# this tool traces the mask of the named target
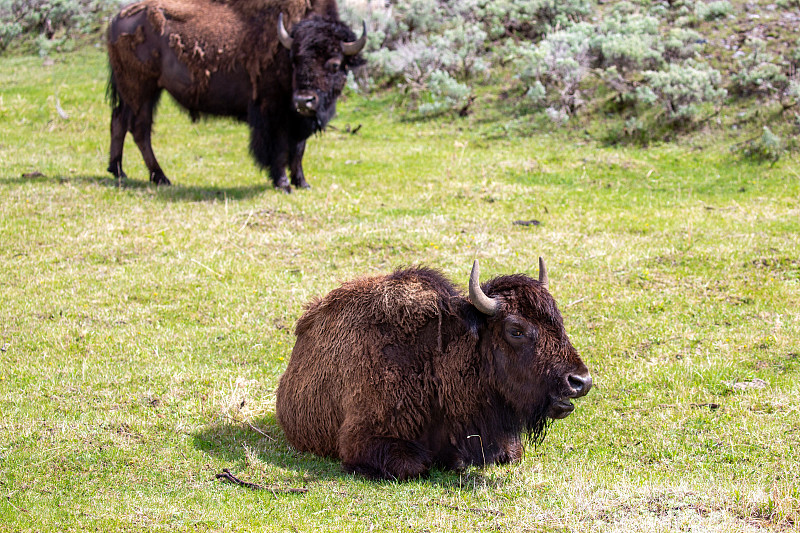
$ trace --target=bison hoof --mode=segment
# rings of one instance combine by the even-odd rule
[[[122,179],[127,179],[127,175],[122,169],[120,163],[112,163],[107,169],[115,178]]]
[[[150,177],[150,181],[154,183],[158,186],[170,186],[171,184],[170,180],[161,172],[152,172]]]
[[[311,185],[303,178],[299,179],[294,179],[292,180],[292,184],[295,188],[302,189],[310,189]]]
[[[276,189],[280,190],[285,193],[291,193],[291,188],[288,180],[286,176],[282,176],[273,182]]]

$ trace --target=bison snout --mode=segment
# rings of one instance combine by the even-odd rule
[[[567,381],[573,393],[570,397],[576,398],[584,396],[588,393],[592,386],[592,379],[590,373],[580,375],[576,374],[572,374],[568,376]]]
[[[313,92],[299,92],[294,95],[293,100],[296,111],[300,114],[306,116],[312,116],[316,114],[319,106],[319,98],[317,94]]]

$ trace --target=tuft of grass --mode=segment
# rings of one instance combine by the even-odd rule
[[[347,93],[331,130],[309,140],[305,163],[312,189],[287,195],[276,192],[247,156],[247,127],[221,120],[193,124],[165,97],[157,119],[153,146],[174,187],[153,188],[134,143],[126,145],[127,182],[119,183],[105,173],[110,110],[104,100],[106,61],[98,50],[55,56],[52,66],[24,56],[0,60],[0,531],[84,530],[229,531],[676,531],[786,531],[800,521],[800,424],[798,414],[800,363],[800,176],[791,153],[770,164],[743,161],[729,151],[726,139],[700,136],[681,144],[611,147],[532,126],[488,110],[463,119],[404,121],[393,94],[368,98]],[[541,446],[529,446],[521,464],[443,473],[405,483],[376,483],[342,473],[336,461],[298,453],[288,445],[274,417],[274,390],[295,343],[292,330],[305,302],[349,279],[410,264],[433,265],[465,287],[470,265],[478,256],[486,276],[535,271],[539,254],[548,261],[553,294],[559,302],[573,342],[594,374],[596,388],[578,404],[575,415],[554,424]],[[226,467],[244,480],[275,488],[307,488],[305,495],[250,490],[214,479]],[[69,119],[58,116],[55,92]]]

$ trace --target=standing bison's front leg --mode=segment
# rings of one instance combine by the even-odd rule
[[[251,130],[250,151],[255,159],[261,167],[268,170],[274,187],[288,193],[292,191],[285,171],[289,161],[289,153],[290,145],[289,136],[286,130],[286,120],[282,120],[283,116],[269,116],[254,102],[250,107],[248,121]]]
[[[302,160],[304,153],[306,143],[305,139],[298,142],[294,142],[290,143],[289,152],[289,165],[291,176],[291,182],[294,187],[308,189],[310,186],[305,178],[302,166]]]

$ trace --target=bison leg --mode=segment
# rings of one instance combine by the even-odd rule
[[[513,436],[509,436],[508,439],[501,443],[501,449],[494,461],[499,464],[515,463],[520,461],[524,452],[524,449],[520,437],[515,435]]]
[[[375,438],[358,443],[358,449],[344,450],[342,466],[345,471],[362,475],[366,477],[376,479],[405,480],[418,477],[427,473],[432,463],[430,452],[415,442],[398,439],[386,438]]]
[[[122,179],[128,178],[122,168],[122,161],[124,142],[131,120],[131,109],[123,103],[113,109],[111,121],[111,139],[109,163],[108,170],[115,178]]]
[[[286,172],[286,168],[289,158],[289,139],[286,130],[286,120],[282,121],[280,116],[272,116],[268,118],[267,114],[260,109],[258,104],[251,103],[248,114],[248,123],[251,129],[250,148],[251,153],[261,167],[268,170],[271,179],[275,188],[290,194],[291,189]]]
[[[157,161],[151,146],[151,135],[153,119],[153,114],[157,101],[157,97],[153,100],[143,105],[137,114],[134,116],[131,130],[135,141],[142,155],[146,165],[150,173],[150,181],[158,185],[171,185],[170,180],[166,177]]]
[[[307,141],[303,140],[295,144],[290,144],[289,157],[289,164],[291,176],[291,183],[297,188],[301,188],[306,189],[310,187],[305,178],[302,166],[302,160],[304,153],[306,142]]]
[[[273,163],[270,167],[270,174],[274,187],[287,193],[291,193],[291,189],[288,178],[285,171],[285,164],[281,165],[280,163]]]

